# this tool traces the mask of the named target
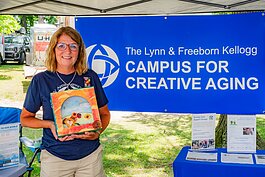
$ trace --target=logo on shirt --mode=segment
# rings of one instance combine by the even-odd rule
[[[89,77],[83,77],[84,79],[84,87],[90,87],[91,86],[91,82]]]
[[[89,46],[86,50],[88,57],[88,63],[90,67],[91,68],[97,73],[100,79],[103,86],[103,87],[107,87],[113,83],[116,79],[119,73],[120,66],[118,57],[117,56],[115,52],[109,47],[105,45],[101,44],[96,44]]]
[[[61,84],[61,85],[57,87],[57,91],[56,92],[64,91],[72,89],[78,89],[82,88],[82,87],[76,84],[72,83],[71,84],[67,85],[69,84]]]

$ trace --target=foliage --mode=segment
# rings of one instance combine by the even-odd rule
[[[21,27],[14,17],[10,15],[0,15],[0,33],[9,34],[10,34],[16,30],[17,30]]]
[[[17,17],[20,24],[22,25],[22,22],[24,18],[28,26],[33,26],[34,25],[37,20],[38,22],[38,16],[36,15],[18,15]]]
[[[40,23],[56,24],[58,21],[57,17],[53,16],[47,16],[29,15],[13,15],[15,16],[7,15],[0,15],[0,33],[9,34],[18,30],[22,27],[24,27],[28,35],[30,32],[30,28],[39,21],[43,20],[44,21]]]
[[[16,17],[22,27],[23,26],[26,30],[28,34],[30,31],[30,27],[34,26],[34,24],[36,24],[40,19],[41,17],[41,20],[43,16],[43,18],[45,23],[52,24],[56,24],[58,20],[57,19],[55,16],[46,16],[30,15],[20,15],[16,16]]]
[[[58,20],[55,16],[45,16],[44,18],[45,22],[47,22],[49,24],[55,24],[59,21]]]

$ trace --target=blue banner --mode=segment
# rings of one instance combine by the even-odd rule
[[[95,70],[100,77],[110,102],[109,106],[111,110],[154,112],[199,113],[211,112],[226,114],[255,114],[262,113],[265,109],[265,19],[264,13],[250,13],[246,14],[226,15],[202,15],[180,16],[140,16],[118,17],[76,17],[76,28],[84,39],[88,56],[89,66]]]

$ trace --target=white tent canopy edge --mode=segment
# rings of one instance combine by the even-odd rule
[[[144,15],[167,14],[177,14],[198,13],[242,11],[265,11],[265,0],[214,0],[210,1],[200,0],[2,0],[0,3],[0,14],[24,14],[47,15],[85,15],[89,16],[100,15]]]

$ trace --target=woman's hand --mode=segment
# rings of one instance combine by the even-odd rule
[[[57,132],[56,134],[56,129],[55,125],[53,121],[51,121],[45,120],[47,121],[49,125],[48,126],[50,129],[52,133],[56,140],[57,138],[58,140]]]
[[[99,132],[86,132],[83,134],[74,134],[67,136],[66,136],[62,138],[58,138],[58,140],[63,141],[69,141],[75,139],[79,139],[90,140],[94,140],[98,138],[99,138],[100,134]]]
[[[74,137],[70,136],[65,136],[61,138],[58,138],[56,131],[56,129],[55,125],[53,121],[47,121],[49,125],[48,127],[49,127],[52,133],[56,140],[57,139],[60,141],[69,141],[74,139]]]
[[[83,134],[74,134],[70,136],[73,137],[75,139],[81,139],[90,140],[94,140],[98,138],[99,138],[100,134],[99,132],[86,132]]]
[[[68,141],[73,140],[75,139],[71,136],[65,136],[61,138],[58,138],[59,141]]]

